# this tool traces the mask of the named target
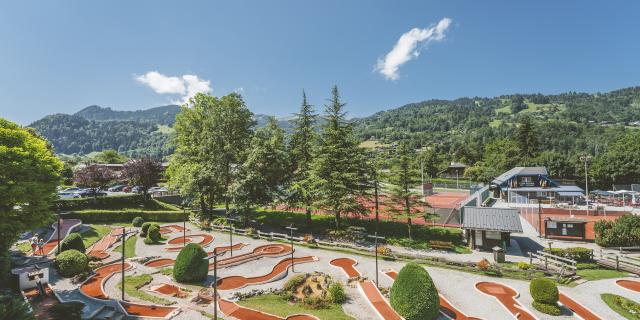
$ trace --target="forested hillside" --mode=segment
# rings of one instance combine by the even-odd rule
[[[171,126],[175,121],[175,116],[180,110],[180,106],[176,105],[169,105],[142,110],[130,111],[115,111],[110,108],[97,106],[93,105],[85,108],[74,114],[88,120],[105,121],[117,120],[122,121],[134,121],[147,122],[162,125],[167,125]]]

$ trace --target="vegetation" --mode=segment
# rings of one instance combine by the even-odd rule
[[[111,227],[100,225],[89,225],[89,229],[81,233],[82,240],[84,245],[84,248],[88,248],[101,239],[111,231]]]
[[[115,179],[114,173],[108,168],[104,166],[95,163],[93,164],[89,164],[79,168],[74,172],[74,181],[78,186],[82,187],[91,188],[95,190],[108,184]]]
[[[55,264],[60,274],[65,277],[72,277],[88,270],[88,264],[89,260],[87,256],[83,253],[79,251],[71,249],[63,252],[56,256]]]
[[[0,291],[0,319],[8,319],[34,320],[36,319],[32,312],[31,312],[29,304],[25,301],[23,297],[15,294],[7,290],[6,291],[2,290],[4,291]]]
[[[530,293],[534,301],[533,306],[539,311],[543,313],[557,316],[563,314],[559,306],[558,307],[559,293],[556,283],[552,280],[547,278],[535,278],[530,283]]]
[[[125,276],[125,293],[129,296],[135,297],[142,300],[148,301],[154,304],[167,305],[172,304],[173,302],[147,293],[143,290],[140,290],[142,287],[150,283],[153,279],[151,275],[147,274],[142,274],[135,276]],[[120,281],[117,286],[119,289],[122,285]]]
[[[348,298],[343,286],[339,283],[335,282],[328,287],[329,298],[330,297],[332,303],[337,304],[342,304],[346,302]]]
[[[56,188],[61,181],[62,162],[55,157],[48,142],[36,134],[31,130],[22,128],[16,124],[0,118],[0,162],[0,284],[5,285],[9,283],[10,269],[9,249],[18,239],[19,234],[37,227],[46,225],[53,220],[50,209]]]
[[[121,173],[121,177],[125,179],[131,185],[135,185],[140,187],[144,195],[145,201],[149,198],[147,193],[149,189],[157,183],[160,177],[162,171],[162,167],[161,163],[153,159],[148,154],[138,159],[133,159],[126,162]]]
[[[589,281],[616,278],[620,278],[628,276],[628,273],[620,271],[608,269],[596,268],[591,268],[589,269],[580,269],[576,271],[576,274],[582,278]]]
[[[408,320],[432,320],[437,318],[439,314],[439,301],[438,292],[431,278],[426,270],[421,266],[415,263],[407,263],[400,271],[391,289],[390,296],[390,302],[392,307],[402,316]]]
[[[286,317],[295,314],[311,314],[321,319],[344,320],[351,320],[354,319],[345,313],[340,305],[333,304],[321,309],[315,309],[307,307],[303,304],[298,303],[292,304],[284,300],[280,296],[273,294],[265,294],[238,301],[239,305],[282,317]]]
[[[77,301],[68,302],[57,304],[50,308],[50,312],[55,320],[82,320],[82,311],[84,307],[84,303]]]
[[[593,261],[592,259],[593,251],[592,249],[581,247],[570,247],[568,248],[545,248],[544,252],[563,257],[569,259],[571,259],[579,263],[588,263]]]
[[[162,238],[159,225],[154,223],[149,226],[147,230],[146,235],[144,242],[146,244],[156,244],[160,242]]]
[[[206,259],[207,255],[205,251],[197,244],[189,243],[180,252],[177,257],[173,269],[173,276],[176,281],[186,283],[202,282],[206,279],[208,272],[208,260]]]
[[[85,246],[82,238],[80,234],[75,232],[68,235],[61,241],[60,248],[61,251],[72,250],[70,249],[76,250],[83,253],[85,252]]]
[[[635,320],[640,319],[640,305],[636,302],[621,296],[613,294],[601,294],[601,299],[613,310],[626,319]]]
[[[78,198],[62,199],[55,202],[55,209],[62,211],[95,210],[117,210],[130,209],[150,211],[167,211],[178,210],[177,207],[152,199],[148,201],[142,194],[132,194],[129,195],[102,197],[96,199],[84,198]]]
[[[125,257],[126,259],[135,257],[136,256],[135,249],[136,243],[138,239],[139,238],[135,235],[130,237],[125,240],[125,245],[124,250],[125,248]],[[122,245],[120,244],[112,251],[121,253],[122,251]]]
[[[147,233],[147,232],[149,228],[153,223],[151,222],[144,222],[141,226],[141,230],[140,234],[142,237],[146,237]]]
[[[618,247],[636,246],[640,245],[640,216],[630,215],[624,215],[613,221],[605,220],[600,220],[595,223],[594,229],[596,234],[596,238],[595,240],[598,245],[605,247],[609,247],[613,246]]]
[[[101,152],[96,153],[92,155],[91,159],[99,163],[110,164],[120,164],[125,163],[128,159],[127,157],[121,154],[116,150],[112,149],[108,149]]]
[[[142,217],[138,216],[136,216],[132,221],[132,226],[137,227],[141,227],[144,222],[144,219]]]
[[[66,217],[80,219],[84,222],[89,223],[131,223],[132,219],[137,216],[142,217],[145,221],[158,222],[175,222],[184,220],[184,213],[181,211],[149,211],[133,209],[124,209],[122,210],[85,210],[72,212]]]

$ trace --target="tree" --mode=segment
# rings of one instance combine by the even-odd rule
[[[97,154],[92,159],[99,163],[112,164],[118,164],[125,163],[128,159],[126,156],[122,155],[117,151],[113,149],[109,149],[101,152]]]
[[[303,100],[300,111],[296,114],[293,121],[295,125],[293,131],[289,148],[291,161],[291,171],[292,175],[289,187],[289,195],[286,202],[291,206],[296,207],[304,207],[308,225],[311,225],[311,210],[313,203],[309,182],[313,157],[313,150],[316,140],[316,136],[314,128],[317,116],[314,112],[313,108],[307,101],[306,95],[303,90]]]
[[[410,262],[401,269],[390,291],[390,304],[399,314],[407,320],[432,320],[438,317],[440,308],[438,292],[428,272],[421,266],[414,262]]]
[[[329,104],[325,105],[324,123],[319,139],[319,145],[316,150],[312,163],[309,183],[313,191],[314,203],[317,207],[324,208],[334,215],[337,230],[341,228],[341,217],[343,213],[365,213],[366,209],[358,200],[365,195],[366,176],[364,172],[366,167],[362,150],[358,148],[353,132],[353,127],[346,119],[344,108],[345,104],[341,102],[337,86],[332,88],[332,97]]]
[[[102,165],[96,164],[94,163],[85,165],[77,169],[74,173],[74,181],[78,186],[83,187],[94,189],[95,191],[99,188],[104,186],[113,181],[115,177],[112,171],[108,168]],[[97,197],[97,192],[94,192],[94,197]]]
[[[519,95],[515,95],[511,100],[511,111],[514,115],[515,114],[523,110],[528,108],[528,107],[524,101],[524,100],[523,96]]]
[[[441,161],[438,157],[437,153],[432,149],[428,149],[418,154],[417,158],[418,162],[422,163],[423,169],[426,176],[425,178],[431,178],[436,177],[440,170]]]
[[[279,127],[275,118],[269,116],[267,126],[256,131],[252,139],[250,147],[245,161],[239,169],[239,179],[234,188],[234,196],[235,202],[238,207],[245,215],[245,223],[249,222],[249,215],[254,206],[271,204],[281,196],[284,183],[289,175],[288,171],[290,167],[289,160],[284,139],[284,130]]]
[[[10,272],[9,248],[18,238],[20,233],[48,224],[52,219],[50,208],[55,197],[56,188],[60,183],[63,164],[54,154],[48,142],[36,134],[33,130],[22,128],[16,124],[0,118],[0,284],[6,284],[10,283],[8,279]]]
[[[419,195],[410,189],[417,184],[420,180],[414,164],[412,161],[416,156],[409,148],[406,142],[401,142],[396,151],[396,158],[391,170],[390,182],[391,186],[389,191],[387,205],[391,214],[396,217],[406,219],[407,223],[408,237],[412,240],[412,219],[420,215],[422,210],[420,208],[426,206],[426,203],[420,199]]]
[[[535,125],[532,120],[529,116],[525,116],[520,119],[519,124],[517,128],[517,141],[522,152],[522,156],[524,156],[528,159],[535,157],[538,152],[539,148],[539,143],[538,139]]]
[[[122,172],[122,177],[128,180],[129,184],[140,186],[146,200],[148,196],[148,190],[158,182],[162,169],[162,164],[159,162],[154,160],[148,155],[138,159],[129,160],[125,163]]]
[[[631,132],[623,136],[610,146],[606,152],[595,158],[589,176],[593,175],[602,187],[610,188],[612,184],[623,184],[627,185],[640,182],[640,149],[637,142],[640,141],[640,132]],[[584,172],[583,162],[581,162],[581,169],[577,172]]]
[[[36,320],[33,312],[32,312],[30,304],[26,301],[22,295],[15,294],[9,290],[4,290],[0,292],[0,319],[5,319]]]
[[[575,172],[573,163],[570,160],[568,156],[562,153],[554,151],[544,151],[537,156],[534,161],[535,165],[542,166],[546,167],[550,176],[555,178],[568,179],[573,178]]]
[[[216,203],[224,203],[225,208],[228,212],[233,193],[232,186],[238,181],[239,175],[238,167],[242,164],[251,140],[252,128],[254,124],[253,115],[246,106],[240,95],[233,93],[226,96],[219,98],[203,94],[198,94],[189,101],[188,105],[183,107],[176,117],[174,143],[176,147],[176,152],[171,159],[169,169],[170,184],[180,190],[181,194],[200,203],[203,212],[207,211],[207,204],[210,208]]]
[[[494,178],[506,171],[518,165],[520,161],[520,149],[514,141],[509,139],[500,139],[491,142],[486,145],[484,150],[483,159],[465,171],[465,177],[469,178],[475,181],[485,182],[489,182]]]

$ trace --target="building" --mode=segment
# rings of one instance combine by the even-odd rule
[[[444,178],[449,178],[454,179],[463,177],[464,173],[464,172],[468,166],[466,164],[455,162],[451,162],[447,168],[447,169],[440,173],[440,176]]]
[[[488,251],[497,246],[506,250],[506,246],[510,246],[510,233],[522,233],[523,231],[518,211],[515,209],[484,207],[464,207],[462,227],[464,231],[467,242],[472,249],[476,249]]]
[[[574,203],[584,197],[583,189],[574,185],[562,185],[549,177],[545,167],[516,167],[498,176],[492,181],[490,187],[495,198],[499,198],[512,203],[528,203],[534,199],[541,200],[544,202],[569,202]]]
[[[579,240],[586,241],[586,228],[587,220],[577,219],[546,218],[544,221],[545,238],[569,240]]]

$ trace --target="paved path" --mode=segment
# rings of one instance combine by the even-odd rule
[[[223,278],[218,280],[217,285],[218,290],[231,290],[244,287],[248,285],[266,283],[271,281],[274,279],[280,279],[285,277],[288,269],[294,264],[292,263],[298,264],[318,261],[317,257],[311,256],[307,256],[305,257],[297,257],[292,260],[291,258],[286,258],[282,260],[275,265],[270,273],[260,276],[251,277],[239,276],[232,276]]]
[[[58,245],[58,232],[57,228],[58,224],[57,221],[52,224],[54,231],[47,241],[45,243],[43,247],[43,254],[48,255],[54,252]],[[77,219],[62,219],[61,221],[60,240],[64,239],[73,229],[81,224],[81,221]],[[35,255],[39,255],[41,253],[37,251]],[[30,252],[26,255],[32,255],[32,252]]]

